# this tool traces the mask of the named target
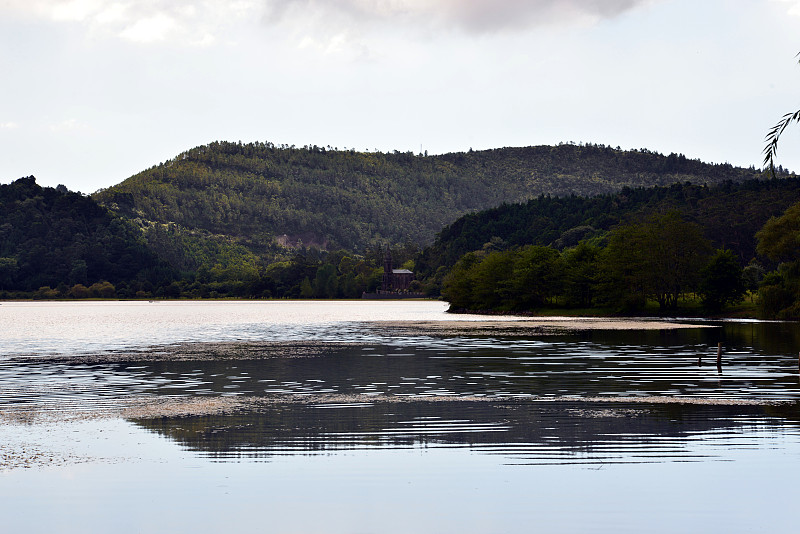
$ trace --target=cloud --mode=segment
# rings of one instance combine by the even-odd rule
[[[590,25],[619,16],[629,11],[662,0],[263,0],[261,18],[271,30],[285,31],[299,48],[313,51],[327,57],[334,56],[347,60],[372,60],[398,49],[396,37],[405,43],[411,34],[423,40],[452,31],[469,36],[491,35],[522,32],[546,26]]]
[[[263,7],[260,0],[111,0],[5,0],[0,6],[0,15],[5,12],[37,17],[59,22],[80,24],[93,34],[112,35],[125,40],[138,43],[152,43],[170,41],[188,45],[206,45],[215,42],[218,36],[236,34],[230,30],[231,26],[243,20],[256,20]]]
[[[640,6],[650,3],[654,0],[266,0],[265,16],[269,22],[279,22],[293,16],[311,21],[322,18],[329,23],[346,19],[356,23],[379,21],[395,24],[431,25],[454,28],[473,33],[490,33],[512,30],[522,30],[534,27],[558,24],[584,24],[615,17]]]
[[[782,4],[786,4],[786,8],[787,14],[800,17],[800,1],[796,0],[772,0]]]
[[[49,130],[52,132],[67,132],[86,131],[90,129],[88,125],[74,118],[70,118],[63,121],[59,123],[49,125]]]
[[[13,130],[18,128],[19,126],[18,124],[12,121],[7,121],[9,122],[4,122],[0,123],[0,130]]]
[[[660,0],[3,0],[0,4],[0,17],[7,14],[30,16],[81,27],[91,36],[112,37],[139,44],[175,43],[187,46],[209,46],[221,41],[234,42],[241,38],[243,25],[255,25],[264,20],[274,29],[278,25],[284,36],[293,36],[295,43],[304,48],[313,48],[326,54],[346,53],[358,57],[369,55],[367,42],[383,38],[387,29],[403,31],[418,31],[428,35],[452,29],[469,34],[487,34],[518,31],[549,25],[590,24],[620,15],[639,6]]]
[[[646,0],[508,0],[496,2],[489,0],[440,0],[436,2],[427,3],[419,2],[423,9],[444,23],[470,31],[482,33],[509,30],[520,30],[533,27],[557,24],[584,24],[615,17],[644,3]]]
[[[144,43],[149,43],[167,40],[169,36],[180,30],[180,28],[176,19],[164,13],[155,13],[154,15],[146,18],[140,18],[120,32],[119,36],[130,41]]]

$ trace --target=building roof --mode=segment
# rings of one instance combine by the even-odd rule
[[[413,274],[413,272],[407,269],[394,269],[391,271],[395,274]]]

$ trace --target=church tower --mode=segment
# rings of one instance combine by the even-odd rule
[[[393,291],[393,265],[391,253],[389,247],[387,246],[385,255],[384,260],[384,270],[382,278],[382,291]]]

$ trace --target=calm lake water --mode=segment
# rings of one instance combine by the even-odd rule
[[[800,377],[798,370],[800,328],[796,323],[698,322],[702,329],[596,330],[554,335],[494,333],[484,324],[508,318],[446,315],[440,302],[253,302],[5,303],[0,304],[0,449],[0,509],[7,532],[190,532],[235,531],[356,533],[361,532],[796,532],[797,479],[800,474]],[[128,418],[106,416],[124,403],[248,399],[236,412]],[[458,321],[454,331],[395,327],[399,322]],[[198,357],[178,360],[165,357],[188,345]],[[280,347],[308,344],[312,352],[282,353]],[[722,372],[715,365],[717,343],[724,347]],[[232,356],[229,346],[250,348]]]

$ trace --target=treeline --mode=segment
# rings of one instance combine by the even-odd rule
[[[225,265],[203,266],[195,272],[186,273],[168,288],[168,293],[162,296],[173,298],[245,298],[334,299],[338,298],[357,299],[365,292],[374,292],[380,285],[383,272],[382,263],[385,252],[381,247],[373,247],[364,254],[356,254],[343,250],[329,252],[313,248],[299,250],[289,259],[268,264],[260,264],[253,261]],[[413,258],[418,250],[413,246],[392,248],[392,256],[407,268],[413,268]],[[414,288],[421,287],[418,282]]]
[[[462,257],[444,280],[443,295],[454,310],[525,312],[544,307],[584,308],[603,307],[621,313],[641,312],[650,300],[657,302],[661,312],[677,311],[680,299],[689,294],[696,295],[708,311],[717,312],[726,306],[741,301],[748,289],[756,289],[764,270],[755,264],[748,266],[746,275],[731,250],[713,250],[711,241],[704,237],[699,226],[684,220],[678,212],[673,211],[638,223],[630,223],[616,227],[601,240],[582,241],[577,245],[561,251],[550,246],[530,245],[504,250],[483,250],[469,253]]]
[[[0,298],[68,299],[109,298],[360,298],[363,292],[373,292],[380,285],[385,248],[379,246],[369,247],[359,254],[343,250],[328,251],[302,246],[279,261],[266,263],[249,248],[220,236],[188,231],[176,225],[151,224],[137,227],[86,197],[62,188],[41,188],[31,176],[0,187]],[[412,268],[418,249],[412,242],[392,247],[391,251],[397,265]]]
[[[737,255],[728,249],[715,249],[700,225],[685,220],[677,210],[651,216],[641,222],[628,222],[617,226],[602,236],[580,241],[577,245],[560,250],[550,246],[530,245],[494,251],[491,242],[480,250],[464,254],[444,278],[442,293],[453,311],[530,312],[546,307],[594,309],[600,308],[621,314],[644,313],[651,302],[656,303],[661,314],[702,307],[701,313],[719,313],[729,306],[740,303],[748,293],[755,295],[759,315],[765,318],[800,319],[800,201],[790,207],[781,216],[770,218],[756,234],[758,256],[764,263],[776,267],[770,271],[755,259],[742,268]]]
[[[230,298],[253,299],[359,299],[364,292],[373,292],[380,287],[383,270],[381,266],[382,249],[368,257],[343,251],[327,252],[312,248],[299,251],[290,259],[266,265],[242,264],[236,267],[215,265],[210,268],[203,266],[197,272],[179,273],[167,271],[152,281],[146,277],[110,282],[104,278],[88,284],[60,282],[56,284],[23,287],[10,283],[0,289],[0,298],[65,299],[180,299],[209,299]],[[413,268],[413,261],[405,261],[404,268]],[[417,281],[412,288],[419,290],[421,285]],[[3,261],[9,258],[0,258],[0,268]]]
[[[108,285],[125,286],[129,284],[147,283],[151,286],[170,282],[174,276],[172,269],[147,248],[139,230],[120,217],[116,217],[88,197],[68,191],[65,187],[41,188],[32,176],[0,186],[0,297],[9,296],[11,292],[33,293],[41,290],[50,296],[55,293],[67,296],[74,287],[74,294],[83,296],[90,286],[95,294],[104,296],[109,294]]]
[[[764,317],[787,319],[800,319],[800,201],[790,207],[779,217],[771,218],[758,233],[758,252],[778,265],[776,269],[765,276],[759,288],[760,306]]]
[[[713,247],[731,250],[741,265],[746,265],[756,257],[756,232],[772,217],[779,215],[800,198],[800,179],[793,176],[780,179],[752,180],[740,183],[726,182],[714,186],[683,183],[664,187],[626,188],[617,193],[592,197],[568,196],[564,197],[542,196],[521,204],[504,204],[492,209],[464,216],[442,229],[432,245],[424,249],[417,261],[418,272],[428,281],[428,291],[435,295],[445,274],[465,253],[488,247],[504,249],[529,245],[548,246],[560,250],[574,246],[582,240],[601,237],[618,225],[638,221],[673,210],[679,211],[684,219],[699,226],[704,237],[710,240]]]
[[[600,145],[564,145],[473,151],[435,156],[348,150],[313,146],[299,148],[262,143],[216,142],[190,150],[94,195],[96,201],[141,224],[175,224],[189,231],[225,237],[250,249],[270,262],[282,253],[271,248],[276,244],[289,249],[313,246],[329,250],[363,250],[370,245],[410,241],[419,245],[429,244],[442,227],[464,214],[510,202],[521,202],[544,193],[554,196],[607,194],[628,187],[641,187],[687,181],[698,183],[740,182],[759,176],[755,169],[733,168],[730,164],[711,165],[676,154],[666,156],[645,150],[627,151]]]

